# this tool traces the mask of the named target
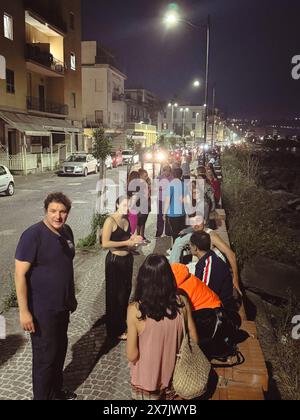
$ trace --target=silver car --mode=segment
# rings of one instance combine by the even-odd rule
[[[4,193],[9,196],[10,196],[14,195],[15,187],[15,183],[14,178],[7,167],[3,165],[0,164],[0,193]]]
[[[61,175],[81,175],[86,177],[90,173],[98,173],[98,163],[96,159],[92,155],[81,153],[77,153],[71,155],[63,164],[59,173]]]

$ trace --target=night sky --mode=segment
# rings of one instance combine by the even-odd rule
[[[196,23],[205,23],[207,15],[211,14],[212,24],[211,68],[210,84],[215,83],[217,91],[217,105],[229,116],[267,118],[293,117],[300,116],[300,81],[293,80],[291,74],[292,66],[291,61],[293,56],[300,55],[300,13],[299,0],[182,0],[176,2],[185,17]],[[170,100],[176,96],[183,102],[194,104],[204,103],[204,88],[196,90],[192,86],[192,81],[196,78],[205,79],[205,54],[206,42],[205,29],[199,31],[194,30],[183,24],[167,31],[162,21],[166,7],[171,1],[157,0],[83,0],[83,40],[99,40],[116,54],[120,69],[128,75],[127,87],[144,87],[155,92],[163,99]]]

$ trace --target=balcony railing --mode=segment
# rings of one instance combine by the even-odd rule
[[[63,104],[59,104],[46,101],[44,101],[40,98],[36,98],[28,96],[27,99],[27,109],[33,111],[37,111],[47,113],[62,115],[68,115],[68,106]]]
[[[64,63],[57,59],[53,57],[53,55],[47,52],[41,51],[41,50],[37,44],[26,44],[26,59],[30,60],[49,68],[57,73],[64,75],[65,69]]]
[[[113,92],[112,96],[112,100],[115,102],[119,101],[122,102],[125,100],[125,95],[123,94],[118,93],[120,92]]]

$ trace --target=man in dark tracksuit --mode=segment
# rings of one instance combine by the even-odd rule
[[[45,201],[45,219],[37,224],[32,226],[23,233],[17,247],[16,254],[16,267],[15,280],[20,312],[20,322],[24,330],[31,333],[33,357],[33,390],[34,400],[53,400],[57,399],[66,400],[75,399],[77,395],[62,390],[63,380],[63,369],[67,351],[68,341],[67,333],[70,313],[76,310],[77,303],[75,296],[73,265],[73,261],[75,254],[74,240],[72,230],[66,223],[71,207],[71,201],[61,193],[55,193],[49,195]]]
[[[195,232],[192,236],[190,241],[192,254],[199,258],[199,262],[197,263],[195,275],[209,287],[209,288],[215,292],[222,302],[224,308],[230,309],[233,304],[233,282],[231,273],[228,265],[211,250],[211,240],[210,235],[204,232]]]

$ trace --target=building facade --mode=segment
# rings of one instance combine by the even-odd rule
[[[189,137],[195,139],[200,142],[204,140],[204,130],[205,110],[205,106],[195,106],[174,104],[170,104],[160,115],[159,122],[159,126],[158,130],[160,134],[165,135],[174,135],[184,137]]]
[[[153,125],[158,126],[158,116],[159,112],[163,109],[163,105],[161,100],[153,93],[145,89],[125,89],[126,113],[126,123],[141,123]]]
[[[124,84],[127,77],[118,69],[113,55],[106,49],[95,41],[84,41],[82,44],[82,76],[83,98],[83,111],[85,132],[85,136],[91,140],[93,128],[101,126],[105,128],[107,135],[111,136],[113,143],[113,147],[116,148],[125,146],[125,113],[126,109],[125,105]],[[89,147],[91,147],[91,141],[89,141]]]
[[[15,171],[27,172],[55,168],[61,160],[74,151],[83,149],[81,78],[81,0],[54,0],[50,2],[46,0],[2,0],[0,6],[0,54],[5,58],[6,66],[5,80],[0,80],[0,129],[1,161]]]

